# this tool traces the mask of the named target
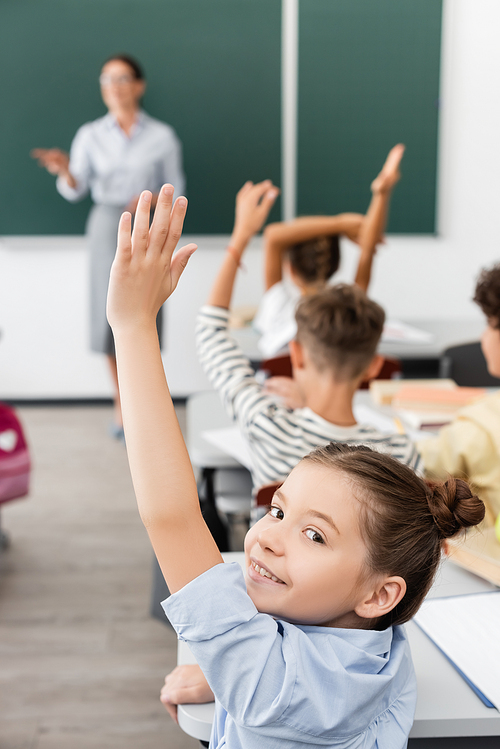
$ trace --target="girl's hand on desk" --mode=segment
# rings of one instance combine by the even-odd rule
[[[165,678],[165,682],[160,694],[160,700],[172,718],[177,722],[177,705],[182,704],[205,703],[214,701],[214,696],[198,664],[178,666],[169,674]]]
[[[119,328],[138,329],[153,323],[162,304],[173,292],[190,257],[197,248],[194,244],[186,245],[173,254],[181,235],[187,204],[186,198],[180,196],[172,207],[174,187],[165,184],[160,192],[153,222],[149,227],[152,193],[146,190],[141,194],[136,211],[133,232],[131,228],[131,213],[122,214],[119,227],[117,252],[111,271],[107,305],[108,319],[115,332]]]

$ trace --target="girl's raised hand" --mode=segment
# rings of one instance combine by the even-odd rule
[[[389,192],[399,180],[401,176],[399,168],[406,147],[402,144],[396,144],[390,151],[380,172],[371,185],[372,192]]]
[[[273,185],[269,179],[262,182],[255,184],[249,181],[244,184],[237,194],[236,198],[235,221],[233,235],[245,242],[249,241],[253,235],[261,230],[279,193],[279,188]]]
[[[160,192],[152,224],[149,225],[152,194],[144,190],[139,199],[136,211],[133,232],[131,228],[132,215],[127,212],[123,213],[119,224],[117,250],[111,271],[107,307],[108,320],[112,328],[139,327],[153,323],[162,304],[173,292],[190,257],[196,249],[196,244],[185,245],[173,255],[181,235],[188,202],[185,197],[179,197],[172,206],[174,189],[172,185],[163,185]]]

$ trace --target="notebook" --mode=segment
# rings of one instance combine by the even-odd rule
[[[414,619],[415,623],[429,636],[486,705],[500,710],[500,591],[482,593],[425,600]]]

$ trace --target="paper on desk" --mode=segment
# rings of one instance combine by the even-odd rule
[[[384,326],[381,341],[387,343],[429,343],[434,341],[435,337],[433,333],[419,329],[397,320],[387,320]]]
[[[237,426],[208,430],[201,433],[202,437],[213,445],[227,454],[234,458],[250,471],[253,469],[251,455],[248,446]]]
[[[499,634],[500,612],[500,591],[443,598],[427,599],[413,620],[434,641],[437,646],[465,676],[496,708],[500,710],[500,638]]]

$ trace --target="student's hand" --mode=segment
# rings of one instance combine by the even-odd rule
[[[131,213],[132,217],[134,217],[136,212],[140,196],[136,195],[136,196],[132,197],[126,206],[124,210]],[[155,193],[152,195],[151,206],[151,210],[155,209],[159,195],[159,193]]]
[[[401,176],[399,168],[406,147],[402,144],[396,144],[390,151],[383,166],[381,171],[372,183],[371,187],[372,193],[390,192],[395,185],[399,180]]]
[[[46,168],[49,173],[60,176],[65,176],[69,171],[69,155],[63,151],[57,148],[49,149],[42,149],[38,148],[32,150],[30,154],[32,158],[36,159],[41,167]]]
[[[266,380],[264,384],[264,391],[268,394],[278,399],[288,408],[293,409],[302,408],[306,405],[302,394],[300,391],[296,382],[293,378],[276,376]]]
[[[115,332],[119,329],[136,329],[153,324],[161,305],[173,292],[190,257],[196,249],[196,245],[190,244],[173,253],[181,236],[187,205],[187,198],[179,197],[172,208],[174,189],[172,185],[164,185],[161,189],[151,229],[149,225],[152,194],[146,190],[140,196],[135,217],[133,233],[131,229],[131,213],[123,213],[119,223],[117,252],[111,270],[107,307],[108,320]]]
[[[160,700],[174,721],[178,722],[177,713],[177,705],[182,704],[205,703],[214,701],[214,696],[198,664],[178,666],[169,674],[165,678],[165,682],[160,694]]]
[[[273,185],[269,179],[255,185],[249,181],[244,184],[237,194],[236,199],[235,220],[231,244],[233,245],[241,243],[245,245],[256,233],[260,231],[279,193],[279,189]]]
[[[136,195],[129,201],[125,208],[125,211],[131,213],[132,216],[135,216],[140,196]]]

